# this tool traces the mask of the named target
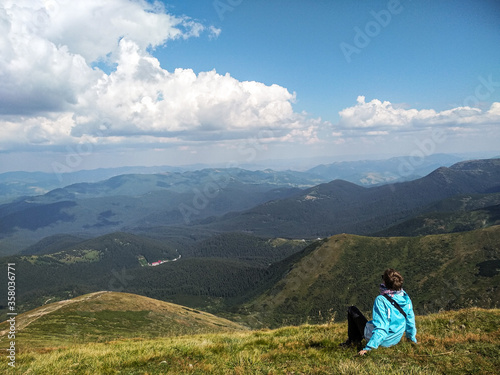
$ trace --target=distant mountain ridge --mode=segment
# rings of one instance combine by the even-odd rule
[[[308,179],[293,172],[249,171],[236,169],[209,169],[198,171],[149,175],[123,175],[95,183],[81,183],[53,190],[43,195],[21,198],[10,203],[0,205],[0,252],[5,254],[14,253],[37,242],[44,237],[59,234],[72,234],[78,236],[94,236],[135,227],[149,227],[161,225],[184,225],[209,216],[247,209],[264,202],[290,196],[300,191],[299,187],[314,185],[316,178]]]
[[[239,229],[260,235],[271,235],[289,237],[322,237],[340,233],[348,233],[367,234],[376,232],[424,212],[428,205],[459,194],[475,194],[494,193],[500,191],[500,159],[488,159],[457,163],[449,168],[440,167],[425,177],[412,181],[368,188],[359,186],[342,180],[336,180],[307,189],[302,193],[290,198],[268,202],[241,213],[229,214],[210,223],[206,223],[204,227],[220,230],[235,231]]]
[[[106,180],[94,183],[80,183],[67,186],[61,189],[54,190],[52,194],[62,190],[70,196],[75,196],[91,198],[120,195],[137,196],[167,189],[172,192],[179,193],[189,192],[195,187],[211,184],[210,187],[220,188],[231,183],[250,184],[261,185],[265,184],[283,187],[308,187],[322,180],[316,177],[305,177],[303,173],[289,171],[279,172],[270,170],[258,171],[251,171],[235,168],[228,169],[205,169],[197,171],[177,172],[167,172],[159,174],[128,174],[116,176]]]
[[[339,162],[328,164],[323,164],[307,170],[308,173],[320,176],[328,180],[340,179],[355,183],[359,185],[369,186],[413,180],[426,175],[438,168],[444,166],[449,166],[463,160],[462,158],[457,156],[444,154],[433,154],[419,159],[416,163],[412,157],[395,157],[384,160],[367,160],[344,162]]]
[[[70,234],[79,237],[92,237],[116,231],[131,231],[156,227],[181,226],[189,229],[195,224],[199,230],[221,232],[245,231],[270,237],[307,238],[322,237],[343,232],[365,234],[378,232],[426,211],[427,206],[459,194],[492,194],[500,190],[499,158],[460,162],[450,167],[441,167],[424,177],[416,180],[367,188],[342,180],[337,180],[312,186],[319,178],[290,171],[250,171],[239,169],[207,169],[199,171],[177,172],[149,175],[123,175],[95,183],[81,183],[54,190],[44,195],[22,198],[7,204],[0,205],[0,253],[9,254],[18,252],[43,238],[57,234]]]
[[[142,173],[150,173],[177,172],[184,171],[184,168],[165,166],[159,167],[130,167],[104,168],[63,173],[51,172],[10,172],[0,173],[0,203],[23,196],[30,196],[44,194],[52,190],[73,184],[83,182],[91,183],[101,181],[121,174]]]
[[[425,175],[440,166],[447,166],[464,159],[453,155],[438,154],[427,156],[416,164],[407,157],[400,157],[383,160],[369,160],[337,162],[329,164],[322,164],[303,172],[287,170],[297,176],[312,180],[316,179],[316,183],[329,181],[335,179],[343,179],[361,185],[367,186],[417,178]],[[228,169],[205,165],[191,165],[179,167],[165,165],[152,167],[134,166],[75,171],[57,170],[51,173],[45,172],[10,172],[0,173],[0,203],[24,196],[40,195],[56,189],[79,183],[94,183],[122,175],[139,174],[162,174],[166,173],[179,174],[198,171],[205,169]],[[267,167],[246,166],[242,164],[241,168],[251,170],[265,170]],[[283,171],[283,167],[276,170]]]

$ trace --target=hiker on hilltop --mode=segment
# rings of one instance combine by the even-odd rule
[[[411,300],[407,293],[402,289],[403,281],[401,274],[393,269],[387,269],[382,276],[384,283],[380,285],[380,295],[376,297],[373,308],[372,315],[372,320],[368,321],[358,308],[353,305],[348,308],[348,340],[340,345],[344,347],[349,346],[357,346],[360,350],[362,338],[365,338],[367,342],[366,346],[358,352],[361,356],[367,353],[369,350],[376,349],[380,346],[389,347],[399,343],[404,333],[406,333],[406,339],[416,344],[416,332],[415,317]]]

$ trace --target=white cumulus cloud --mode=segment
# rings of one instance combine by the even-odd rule
[[[486,124],[500,123],[500,103],[493,103],[490,109],[485,111],[478,108],[464,107],[459,107],[442,111],[437,111],[433,109],[421,109],[423,110],[401,108],[388,101],[382,101],[375,98],[367,103],[364,96],[358,96],[356,105],[346,108],[339,112],[340,118],[338,125],[342,128],[361,131],[365,131],[365,134],[372,135],[388,134],[391,131],[409,131],[436,126],[470,126]]]
[[[103,75],[92,89],[82,94],[81,104],[77,110],[75,134],[96,132],[106,130],[107,134],[130,135],[182,135],[187,138],[204,137],[205,133],[219,132],[236,133],[265,127],[280,130],[297,127],[296,121],[300,116],[293,112],[292,105],[295,96],[279,85],[267,86],[258,82],[242,82],[235,79],[228,74],[222,75],[212,71],[196,74],[190,69],[176,69],[173,73],[162,69],[158,60],[140,49],[133,41],[121,39],[117,70],[109,75]]]
[[[269,131],[270,139],[294,140],[309,143],[317,141],[316,131],[321,123],[293,110],[295,94],[280,86],[251,81],[240,82],[229,74],[222,75],[214,71],[196,73],[189,69],[179,68],[172,72],[163,69],[153,54],[154,49],[167,44],[169,40],[198,37],[205,32],[211,40],[220,34],[221,30],[186,17],[170,15],[159,1],[152,3],[141,0],[22,0],[18,1],[6,0],[0,6],[0,123],[3,135],[0,141],[0,149],[33,145],[60,145],[101,138],[101,142],[113,144],[155,141],[161,143],[243,138],[262,129]],[[103,63],[110,67],[107,72],[96,67]]]

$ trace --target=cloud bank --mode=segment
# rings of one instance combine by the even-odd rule
[[[152,4],[142,0],[30,1],[6,1],[0,7],[0,125],[2,129],[0,149],[6,150],[34,146],[57,146],[99,139],[104,144],[171,143],[213,140],[242,139],[262,129],[267,129],[270,140],[313,142],[317,139],[318,120],[312,120],[292,109],[296,94],[278,85],[268,86],[258,82],[240,82],[228,74],[222,75],[214,71],[196,73],[189,69],[178,68],[173,73],[163,69],[153,54],[155,48],[162,47],[172,40],[207,36],[209,40],[217,38],[222,31],[187,17],[168,14],[160,2]],[[97,67],[103,64],[111,68],[106,72]]]
[[[409,132],[436,127],[445,127],[449,130],[456,130],[483,125],[498,125],[500,121],[500,103],[496,102],[487,110],[465,106],[442,111],[437,111],[433,109],[408,109],[395,105],[388,101],[381,101],[376,99],[366,102],[364,96],[358,96],[356,105],[346,108],[339,112],[340,120],[337,126],[345,132],[362,135],[379,135],[397,132]]]

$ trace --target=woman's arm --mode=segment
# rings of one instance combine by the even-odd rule
[[[383,297],[378,296],[375,300],[372,312],[372,319],[374,327],[373,333],[371,338],[364,349],[365,351],[378,348],[380,344],[384,341],[388,334],[389,330],[388,307],[385,303]],[[359,354],[364,355],[360,352]]]
[[[412,342],[417,343],[416,336],[417,329],[416,331],[415,315],[413,310],[413,306],[411,301],[410,299],[409,308],[409,309],[407,313],[405,332],[407,339],[411,340]]]

